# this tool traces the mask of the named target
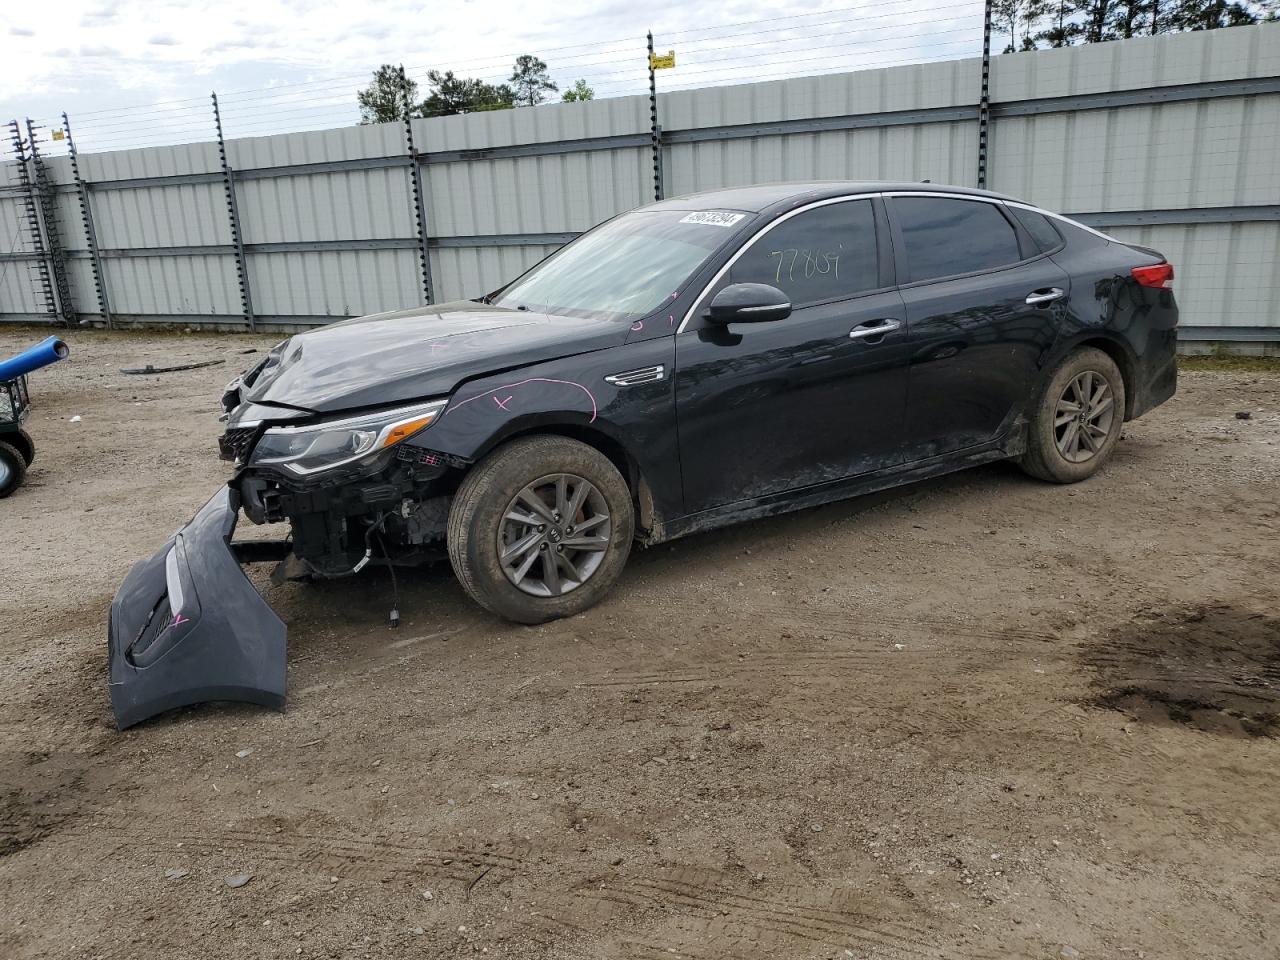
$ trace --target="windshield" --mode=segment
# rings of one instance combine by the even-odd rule
[[[748,214],[726,211],[636,211],[618,217],[588,232],[495,295],[492,302],[500,306],[573,316],[586,316],[629,321],[653,312],[680,287],[708,258],[736,232],[735,228]]]

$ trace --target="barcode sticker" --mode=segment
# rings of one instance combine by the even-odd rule
[[[701,211],[689,214],[681,219],[680,223],[695,223],[729,228],[745,218],[746,214],[714,211]]]

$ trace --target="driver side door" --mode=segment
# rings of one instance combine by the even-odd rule
[[[886,215],[878,197],[826,201],[782,215],[731,259],[695,307],[688,325],[676,338],[675,398],[686,513],[694,513],[737,502],[784,496],[793,491],[901,464],[909,349],[903,301],[895,289]],[[711,298],[727,284],[748,282],[774,285],[790,297],[792,315],[772,322],[717,324],[704,316]]]

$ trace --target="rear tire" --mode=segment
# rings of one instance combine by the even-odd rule
[[[538,436],[515,440],[488,454],[464,479],[451,505],[447,536],[448,551],[454,572],[466,592],[485,609],[514,622],[533,624],[576,614],[594,605],[615,584],[628,558],[634,531],[634,512],[629,487],[613,463],[594,447],[560,436]]]
[[[1120,436],[1126,407],[1125,385],[1118,367],[1107,354],[1096,348],[1084,347],[1067,356],[1053,373],[1036,407],[1028,429],[1027,448],[1017,462],[1030,475],[1049,482],[1074,483],[1092,476],[1109,458]]]
[[[0,499],[8,496],[21,485],[25,477],[27,462],[19,450],[8,443],[0,442]]]

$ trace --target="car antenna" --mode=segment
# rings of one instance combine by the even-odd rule
[[[924,183],[932,183],[931,179],[926,178],[919,182]]]

